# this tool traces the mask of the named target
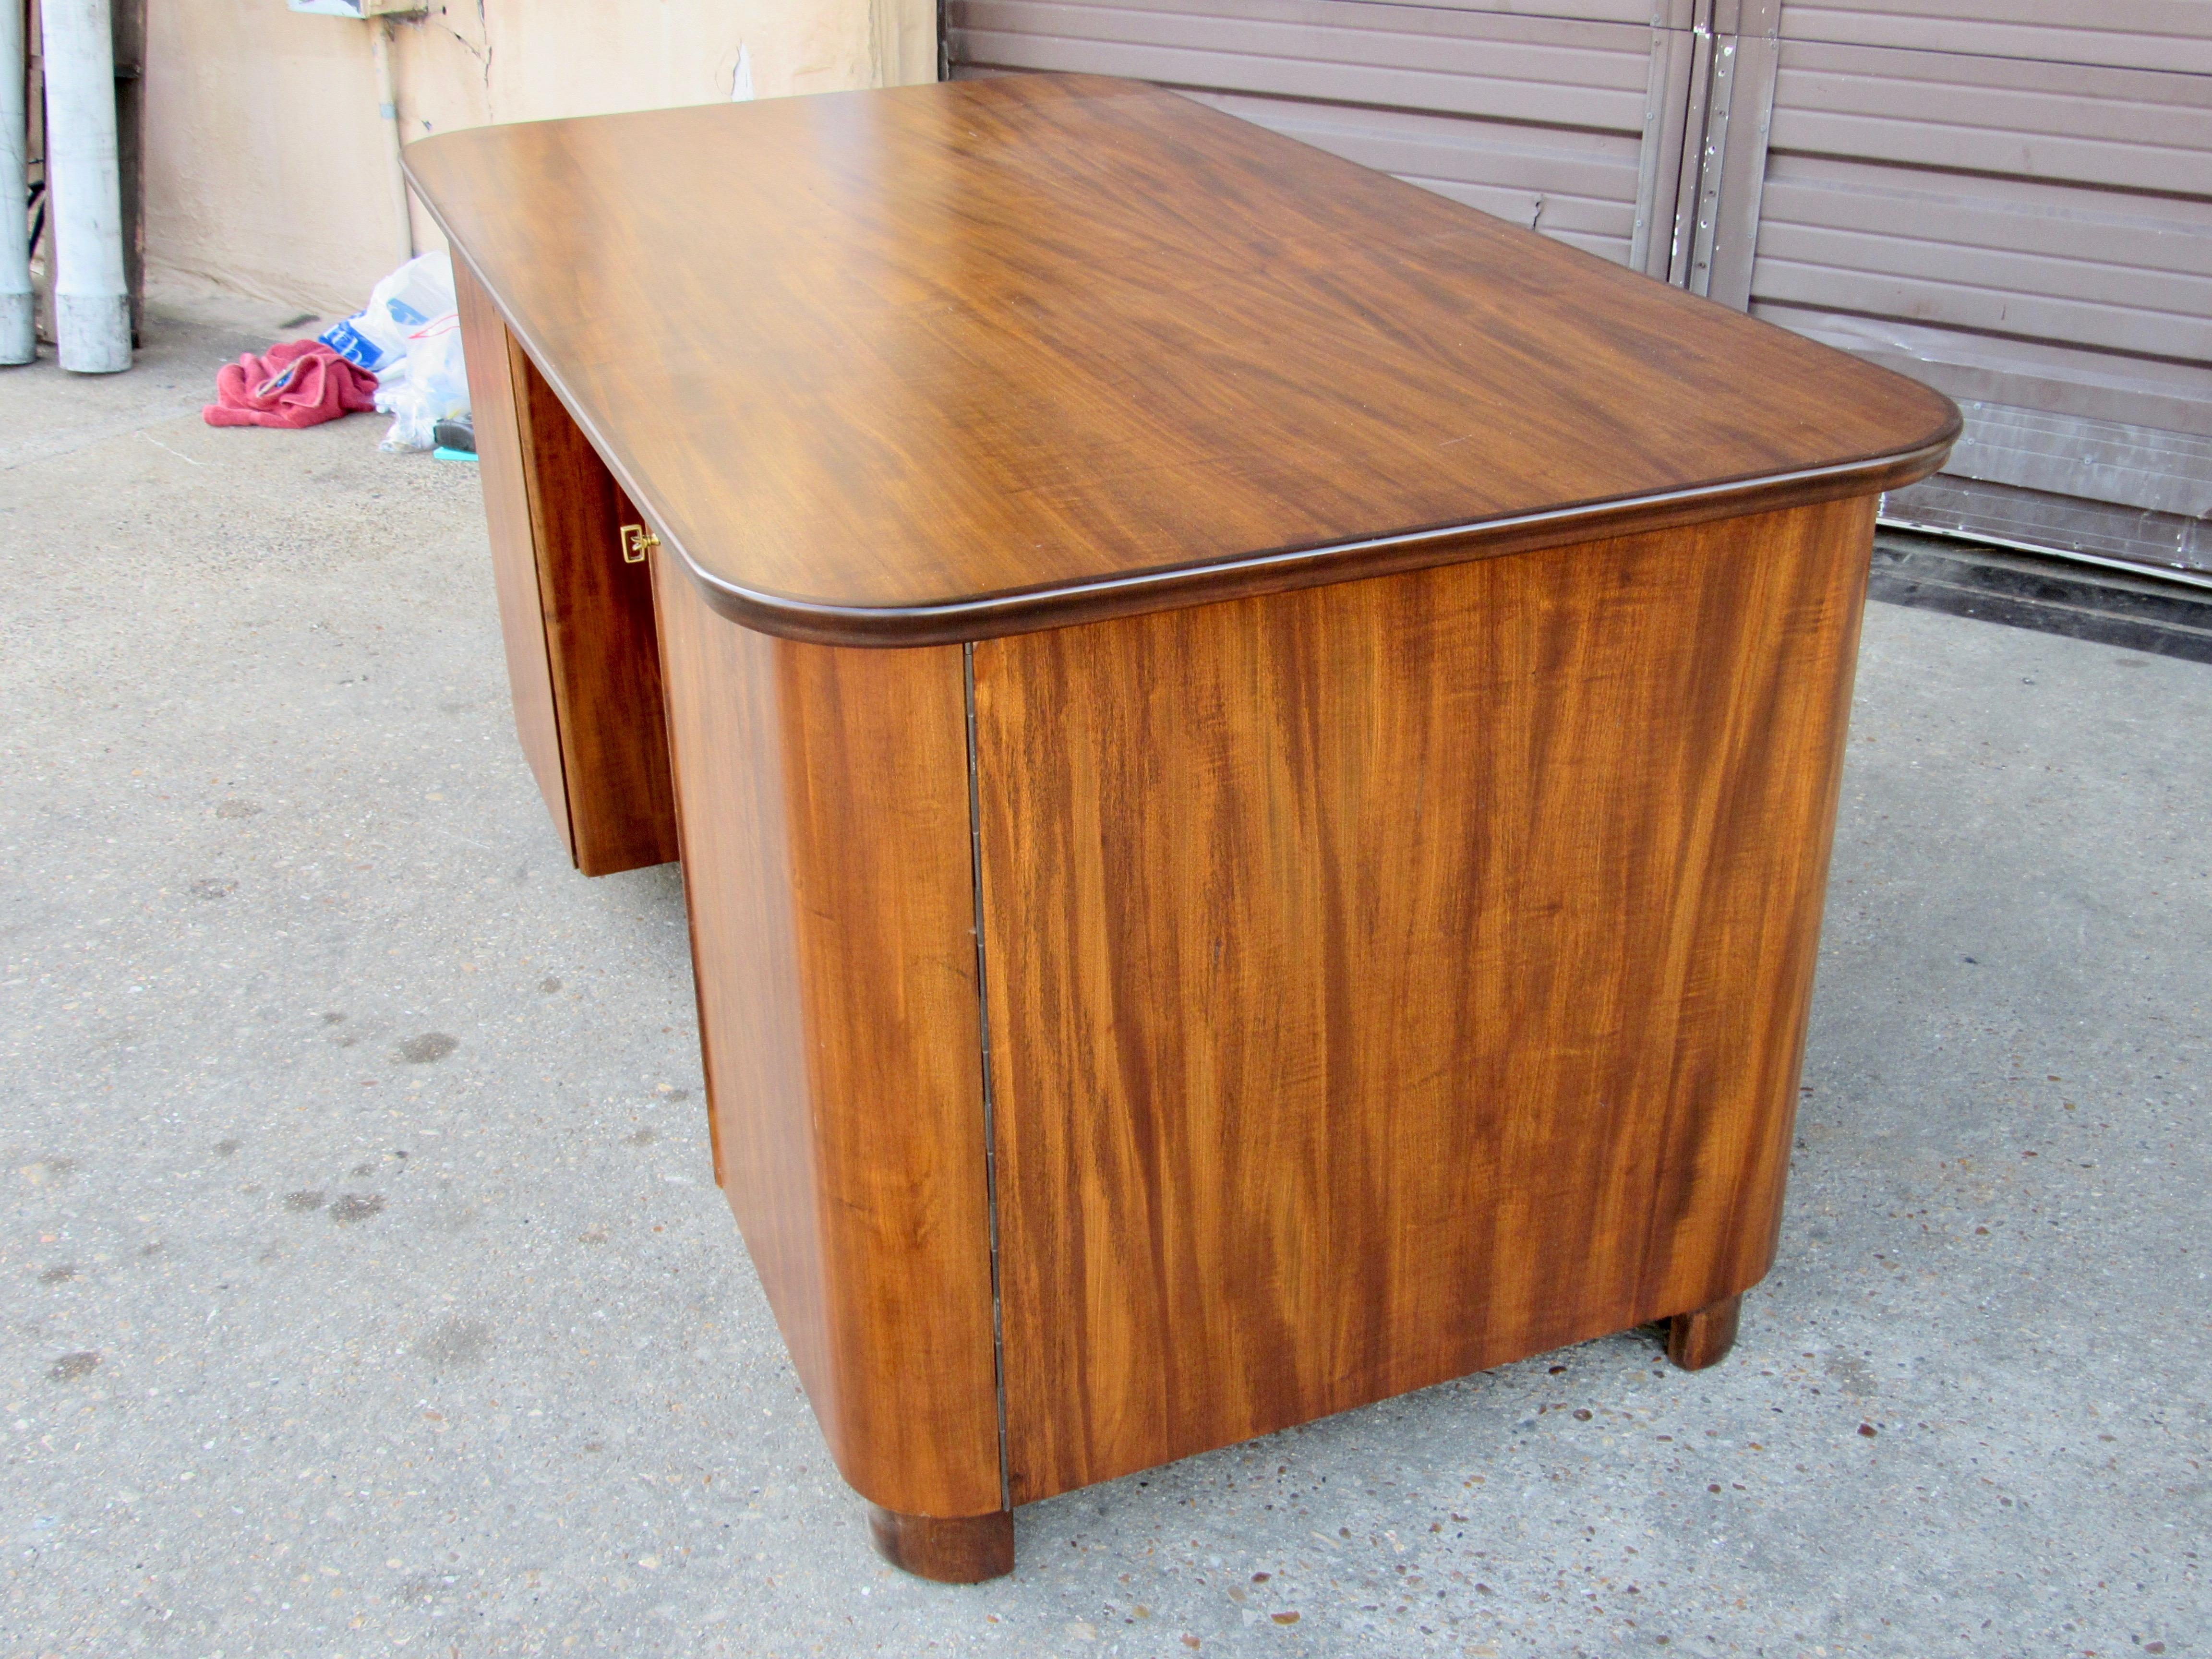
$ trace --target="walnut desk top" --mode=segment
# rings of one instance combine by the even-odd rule
[[[1082,76],[1028,76],[455,131],[409,146],[409,175],[581,429],[724,614],[763,631],[825,642],[906,644],[974,638],[1899,486],[1932,470],[1959,428],[1949,402],[1911,381],[1151,86]]]

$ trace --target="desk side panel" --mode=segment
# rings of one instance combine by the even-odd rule
[[[1776,1243],[1872,529],[1869,499],[988,642],[975,648],[976,739],[995,1114],[1010,1483],[1021,1503],[1722,1299],[1763,1277]]]
[[[517,409],[515,378],[521,359],[495,307],[461,260],[455,260],[453,271],[471,399],[498,606],[519,739],[564,846],[574,859],[575,850],[562,757],[559,727]]]
[[[738,628],[711,612],[689,576],[663,551],[654,573],[717,1171],[835,1457],[848,1482],[877,1505],[909,1516],[961,1518],[1002,1508],[962,660],[958,647],[884,652],[799,645]]]

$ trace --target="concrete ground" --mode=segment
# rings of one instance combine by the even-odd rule
[[[1882,605],[1869,616],[1792,1195],[1779,1257],[1729,1363],[1694,1377],[1668,1370],[1647,1334],[1624,1334],[1022,1510],[1017,1574],[975,1589],[920,1583],[878,1563],[817,1434],[708,1165],[679,882],[668,868],[590,882],[568,870],[513,738],[473,470],[379,452],[372,416],[296,434],[210,430],[196,416],[222,360],[277,336],[279,313],[206,307],[157,316],[137,368],[112,380],[0,370],[0,975],[1,1653],[7,1655],[2186,1655],[2212,1648],[2205,1567],[2212,1433],[2206,1021],[2212,890],[2212,667]]]

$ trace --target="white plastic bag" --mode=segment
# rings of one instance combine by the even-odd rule
[[[455,309],[456,304],[450,259],[445,252],[419,255],[375,284],[367,307],[318,337],[340,356],[382,377],[407,356],[409,333]]]
[[[377,410],[394,416],[393,424],[380,447],[386,451],[417,451],[434,447],[434,427],[439,421],[468,416],[471,407],[458,313],[449,310],[405,335],[404,356],[394,361],[383,374],[376,397]]]

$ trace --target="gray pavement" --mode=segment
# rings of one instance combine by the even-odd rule
[[[275,337],[280,313],[205,307],[161,313],[131,375],[87,382],[42,365],[0,374],[0,1655],[2184,1655],[2212,1647],[2204,1567],[2212,1430],[2205,1029],[2212,881],[2212,668],[1882,605],[1869,616],[1795,1177],[1780,1257],[1727,1364],[1696,1377],[1668,1370],[1647,1334],[1600,1341],[1022,1510],[1017,1574],[969,1590],[919,1583],[882,1565],[827,1457],[708,1166],[680,886],[670,869],[587,882],[568,869],[513,738],[473,470],[378,453],[372,416],[297,434],[209,430],[196,416],[220,361]]]

